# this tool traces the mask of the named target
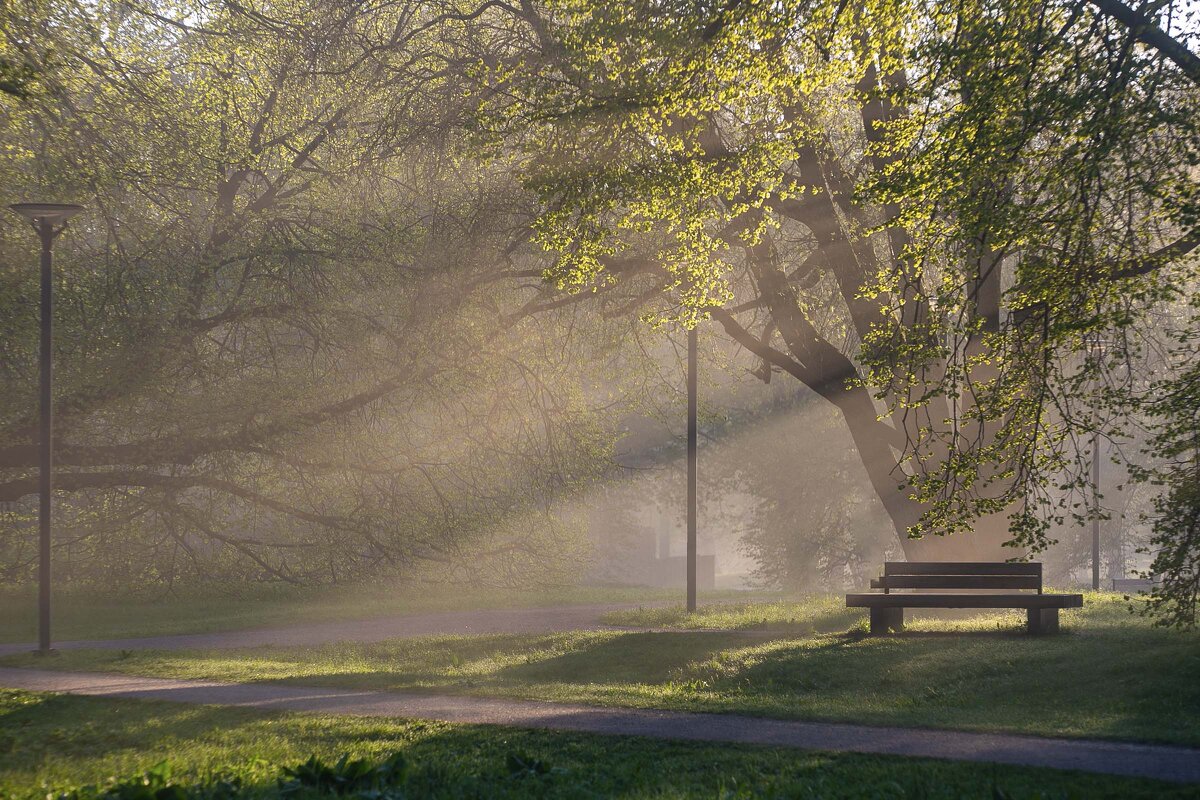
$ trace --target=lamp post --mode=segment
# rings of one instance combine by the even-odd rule
[[[76,205],[44,203],[19,203],[9,208],[29,220],[41,241],[40,351],[39,362],[40,371],[39,392],[40,396],[39,457],[39,550],[38,573],[39,595],[39,654],[46,655],[51,653],[50,619],[51,547],[52,437],[52,312],[53,308],[52,285],[52,247],[54,239],[65,229],[67,220],[81,211],[83,207]]]
[[[698,422],[697,417],[698,397],[697,374],[697,332],[694,326],[688,331],[688,360],[687,383],[688,405],[687,440],[687,497],[686,530],[687,608],[688,613],[696,612],[697,602],[697,499],[698,447]]]
[[[1092,589],[1095,591],[1100,589],[1100,551],[1099,486],[1100,479],[1099,434],[1094,432],[1093,440],[1092,477],[1093,491],[1096,496],[1092,524]]]
[[[1092,591],[1098,591],[1100,587],[1100,563],[1101,559],[1100,546],[1100,437],[1099,430],[1094,430],[1092,440],[1092,486],[1094,498],[1094,505],[1092,517]],[[1103,339],[1097,339],[1090,344],[1092,352],[1098,362],[1104,357],[1108,342]],[[1094,396],[1099,397],[1099,374],[1094,381],[1093,392]]]

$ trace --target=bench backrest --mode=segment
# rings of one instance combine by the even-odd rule
[[[871,581],[872,588],[882,588],[887,592],[893,589],[984,589],[1035,590],[1040,594],[1042,590],[1042,566],[1040,562],[1019,563],[997,562],[885,562],[883,577]]]

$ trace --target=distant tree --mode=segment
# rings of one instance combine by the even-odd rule
[[[506,178],[461,157],[472,102],[461,93],[472,66],[507,35],[492,3],[393,2],[365,8],[319,1],[312,3],[134,5],[81,3],[4,6],[2,38],[30,64],[54,62],[41,90],[18,102],[0,99],[3,184],[13,193],[79,197],[89,205],[58,248],[56,454],[63,556],[110,583],[159,584],[180,576],[328,582],[434,564],[473,580],[533,580],[553,574],[576,554],[551,511],[555,499],[603,467],[613,434],[594,413],[585,376],[599,381],[611,339],[591,320],[588,336],[566,337],[552,311],[531,318],[491,271],[507,259],[523,211],[504,197]],[[33,237],[8,219],[0,286],[0,500],[10,503],[0,555],[8,579],[30,576],[35,554],[26,526],[36,485],[36,271],[28,268]],[[592,361],[591,373],[580,373],[572,355]]]
[[[1200,294],[1193,294],[1191,301],[1192,320],[1177,336],[1169,357],[1176,367],[1144,394],[1133,398],[1132,409],[1149,416],[1152,437],[1146,450],[1151,459],[1151,466],[1134,465],[1134,478],[1141,482],[1162,488],[1154,502],[1150,546],[1154,559],[1145,576],[1161,576],[1162,581],[1152,589],[1146,609],[1162,625],[1190,628],[1196,625],[1200,608],[1200,361],[1195,357],[1200,349],[1200,329],[1196,315],[1200,310]]]
[[[740,425],[744,432],[719,449],[711,447],[705,450],[705,471],[720,470],[734,475],[737,483],[754,499],[748,516],[740,521],[742,551],[756,562],[755,577],[765,585],[796,591],[837,591],[849,586],[861,586],[878,570],[880,561],[900,550],[888,533],[889,522],[881,506],[872,493],[856,451],[847,445],[846,436],[835,411],[808,397],[789,399],[780,397]]]

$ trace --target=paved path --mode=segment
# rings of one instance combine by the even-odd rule
[[[564,631],[610,629],[599,622],[600,616],[609,611],[671,604],[664,601],[651,602],[561,606],[554,607],[433,612],[360,620],[325,622],[272,628],[200,634],[171,635],[135,638],[54,642],[55,649],[101,648],[108,649],[219,649],[267,645],[296,646],[316,645],[343,641],[374,642],[389,639],[445,634],[547,633]],[[36,644],[0,644],[0,656],[35,650]]]
[[[669,739],[724,742],[986,762],[1066,769],[1184,782],[1200,782],[1200,749],[1007,735],[774,720],[731,715],[593,707],[504,699],[319,688],[272,684],[226,684],[208,681],[161,679],[103,674],[0,668],[0,686],[38,691],[54,691],[95,696],[144,699],[365,716],[400,717],[605,734],[635,735]]]

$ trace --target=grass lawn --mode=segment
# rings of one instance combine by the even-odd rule
[[[431,611],[677,600],[681,591],[623,587],[570,587],[525,591],[434,585],[397,587],[384,584],[323,589],[267,585],[248,587],[244,584],[227,591],[185,592],[157,597],[127,597],[76,588],[56,593],[54,600],[54,635],[56,640],[118,638],[222,631],[295,624],[358,619]],[[36,640],[36,592],[34,587],[0,590],[0,642],[31,642]],[[737,592],[719,592],[710,597],[737,597]]]
[[[276,779],[282,766],[294,765],[314,754],[332,762],[342,753],[379,758],[401,751],[410,764],[410,775],[394,797],[415,798],[720,798],[729,800],[760,797],[955,800],[966,798],[1023,800],[1067,798],[1178,799],[1200,797],[1200,787],[1059,771],[893,757],[829,754],[760,747],[665,742],[646,739],[528,731],[395,720],[362,719],[30,693],[0,690],[0,798],[42,800],[79,786],[132,777],[169,758],[180,785],[217,778],[240,778],[244,797],[278,797]],[[510,754],[528,764],[540,760],[549,770],[542,774],[509,766]]]
[[[397,689],[507,696],[591,704],[744,713],[776,717],[1165,742],[1200,746],[1200,635],[1158,630],[1127,613],[1119,595],[1089,595],[1083,611],[1065,613],[1063,634],[1045,637],[1025,636],[1021,613],[977,614],[951,620],[917,620],[904,637],[865,637],[862,612],[847,612],[834,597],[799,602],[714,607],[691,620],[676,610],[643,610],[610,621],[701,626],[710,630],[667,632],[598,631],[550,635],[452,636],[311,648],[268,647],[221,651],[68,651],[50,660],[23,655],[0,660],[2,664],[239,681],[281,681],[354,688]]]

